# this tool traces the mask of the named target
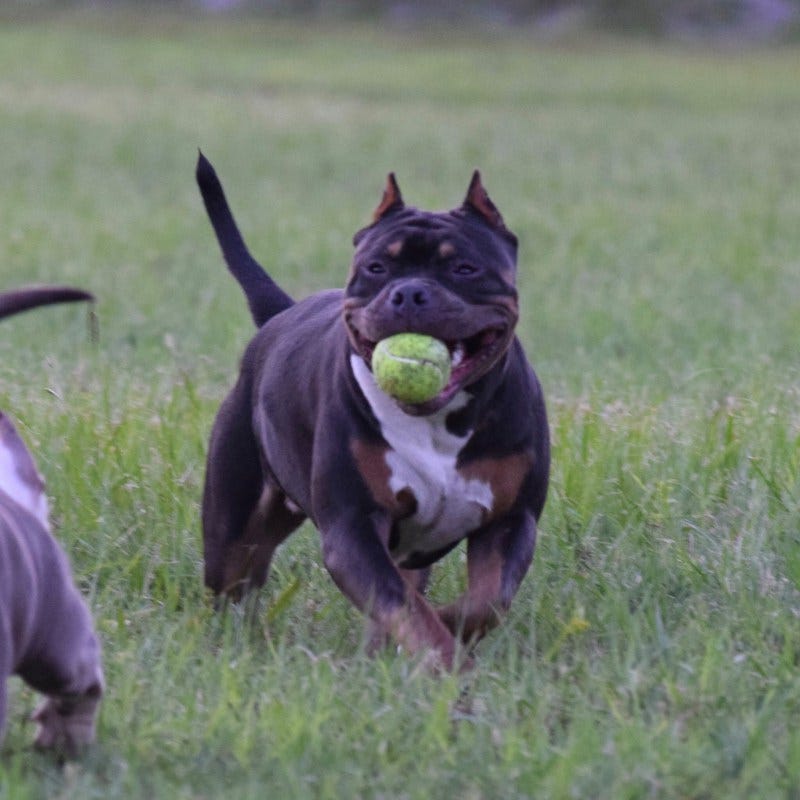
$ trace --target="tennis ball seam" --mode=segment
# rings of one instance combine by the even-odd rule
[[[390,358],[394,361],[407,364],[431,366],[441,371],[444,369],[436,362],[428,358],[423,357],[399,356],[390,353],[385,356]]]

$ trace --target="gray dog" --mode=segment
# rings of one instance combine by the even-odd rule
[[[24,443],[7,416],[0,412],[0,741],[4,732],[7,700],[6,677],[15,673],[48,697],[33,716],[39,727],[35,742],[38,747],[56,749],[70,756],[94,739],[96,714],[104,687],[99,645],[88,608],[73,582],[67,557],[50,532],[44,484]],[[88,293],[66,287],[32,287],[0,295],[0,318],[31,308],[52,303],[93,299]]]

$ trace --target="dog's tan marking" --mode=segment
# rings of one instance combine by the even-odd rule
[[[405,240],[401,238],[394,241],[387,246],[386,251],[387,255],[393,258],[397,258],[400,254],[404,246]]]
[[[358,439],[352,439],[350,447],[358,469],[368,487],[373,498],[379,505],[387,510],[394,519],[401,519],[412,515],[416,509],[417,503],[413,494],[407,487],[397,492],[393,491],[390,485],[391,477],[391,471],[386,460],[387,447],[380,445],[370,444]]]
[[[519,312],[518,301],[516,297],[510,296],[496,295],[491,300],[492,304],[505,307],[510,312],[515,320],[518,316]],[[510,275],[510,271],[506,274]]]
[[[505,610],[502,600],[502,582],[505,563],[502,553],[493,547],[489,552],[483,553],[481,558],[468,558],[468,590],[454,602],[437,609],[440,618],[448,629],[454,634],[458,634],[464,642],[481,638],[490,630],[498,625]]]
[[[512,508],[518,496],[524,480],[531,467],[531,457],[525,453],[520,453],[501,458],[489,458],[473,461],[459,469],[459,473],[467,480],[478,480],[489,485],[492,492],[493,502],[485,521],[504,515]]]
[[[438,249],[438,254],[440,258],[445,259],[450,257],[454,255],[456,251],[455,246],[450,242],[445,241],[441,243]]]

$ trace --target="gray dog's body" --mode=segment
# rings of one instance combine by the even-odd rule
[[[7,694],[6,677],[16,674],[48,697],[33,716],[39,725],[36,744],[42,747],[54,747],[70,753],[93,740],[96,713],[104,687],[99,645],[88,608],[74,584],[67,557],[49,531],[48,506],[43,483],[32,457],[8,417],[0,411],[0,741],[5,729]],[[38,305],[91,298],[86,293],[62,287],[38,287],[0,295],[0,318]]]

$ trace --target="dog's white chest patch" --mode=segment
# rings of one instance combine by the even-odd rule
[[[489,484],[477,479],[465,479],[456,468],[457,457],[471,435],[457,436],[449,432],[445,425],[445,416],[464,405],[468,399],[464,393],[457,394],[445,409],[426,417],[416,417],[405,414],[394,401],[378,387],[371,372],[360,357],[353,355],[350,360],[353,372],[381,427],[382,435],[390,447],[385,459],[390,471],[389,486],[394,495],[409,490],[416,502],[415,514],[399,524],[399,540],[392,555],[399,560],[414,552],[432,552],[443,548],[477,528],[493,506],[493,493]]]
[[[24,444],[7,417],[0,413],[0,489],[19,505],[38,519],[45,528],[49,529],[49,509],[43,483]]]

